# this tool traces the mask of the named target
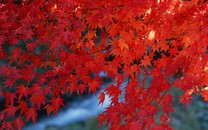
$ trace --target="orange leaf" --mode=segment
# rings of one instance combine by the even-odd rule
[[[53,110],[52,111],[52,106],[48,104],[49,105],[47,105],[43,108],[46,109],[48,117],[50,114]]]
[[[129,47],[127,43],[126,44],[124,40],[120,38],[119,41],[119,45],[122,51],[125,47],[125,49],[129,50]]]

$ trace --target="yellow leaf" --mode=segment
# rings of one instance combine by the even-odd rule
[[[152,29],[149,33],[148,38],[149,40],[153,40],[155,37],[155,31],[153,30]]]

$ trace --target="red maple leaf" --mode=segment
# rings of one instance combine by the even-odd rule
[[[93,81],[89,83],[89,94],[91,92],[96,93],[98,88],[100,87],[100,83],[97,81],[93,80]]]
[[[149,56],[144,56],[144,57],[141,61],[141,65],[145,67],[150,66],[151,66],[151,61],[150,63],[151,59]]]
[[[12,105],[8,106],[7,105],[6,110],[5,108],[3,112],[6,114],[5,118],[8,119],[9,117],[13,117],[15,115],[16,111],[17,110],[15,106]]]
[[[43,108],[46,109],[48,117],[52,111],[53,111],[52,106],[48,104],[49,105],[47,105]]]
[[[6,100],[6,105],[10,105],[8,104],[13,105],[14,104],[14,100],[16,97],[15,93],[12,93],[8,91],[6,91],[6,93],[5,91],[3,95]]]
[[[18,99],[18,100],[22,100],[21,99],[23,96],[24,95],[26,99],[29,93],[30,95],[30,89],[29,88],[24,86],[24,85],[21,84],[18,86],[17,87],[16,93],[19,94]]]
[[[36,122],[37,114],[36,109],[34,108],[28,108],[26,112],[25,111],[26,122],[28,122],[31,118],[34,124]]]
[[[3,122],[1,126],[1,129],[4,130],[13,130],[12,122]]]
[[[14,120],[13,121],[14,127],[18,130],[22,130],[22,128],[25,124],[21,117],[19,117]]]
[[[37,105],[38,109],[40,109],[40,107],[42,104],[45,105],[45,102],[46,98],[43,93],[38,93],[40,94],[33,94],[31,98],[32,103],[32,107],[33,106]]]
[[[105,96],[104,92],[101,92],[98,98],[99,98],[100,102],[99,100],[99,104],[103,104],[104,100],[105,100]]]
[[[208,88],[207,87],[201,91],[200,95],[203,97],[204,101],[208,101]]]
[[[19,103],[17,109],[21,110],[20,111],[20,115],[21,115],[27,111],[28,107],[26,102],[22,100],[17,103]]]
[[[192,97],[191,96],[193,92],[192,90],[188,90],[181,96],[180,103],[183,103],[185,107],[189,102],[190,104]]]
[[[51,106],[54,113],[57,114],[61,106],[64,106],[63,99],[59,97],[55,98],[52,98],[51,101]]]

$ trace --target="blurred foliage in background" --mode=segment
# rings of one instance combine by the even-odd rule
[[[171,119],[172,119],[171,125],[174,130],[207,130],[208,128],[208,104],[207,102],[203,102],[203,98],[202,100],[201,96],[195,95],[193,95],[192,102],[193,103],[189,104],[185,107],[181,104],[179,104],[179,98],[182,93],[181,91],[174,89],[172,89],[172,92],[175,97],[174,101],[175,107],[176,112],[172,113]]]

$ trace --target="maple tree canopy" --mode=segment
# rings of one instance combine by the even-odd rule
[[[173,97],[169,90],[172,87],[178,88],[185,92],[179,100],[185,105],[191,101],[191,95],[194,93],[202,96],[204,101],[208,101],[208,48],[208,5],[207,0],[93,0],[1,0],[0,7],[0,94],[6,101],[1,105],[0,120],[1,128],[7,130],[16,129],[20,130],[29,120],[36,122],[37,112],[45,109],[49,116],[51,112],[57,113],[60,107],[65,106],[61,95],[76,93],[81,95],[84,92],[91,93],[96,93],[99,89],[102,81],[99,75],[100,71],[106,73],[108,77],[113,79],[114,83],[110,85],[99,95],[101,105],[105,99],[105,95],[109,95],[111,99],[111,105],[98,117],[100,123],[105,122],[113,130],[123,130],[152,129],[156,130],[167,129],[171,129],[169,125],[170,121],[170,113],[174,111],[172,101]],[[160,116],[160,122],[155,122],[155,115],[162,112]],[[146,85],[147,78],[151,78],[151,85]],[[118,99],[124,90],[123,100]],[[127,80],[125,87],[121,85],[124,80]],[[141,78],[141,74],[146,75]]]

